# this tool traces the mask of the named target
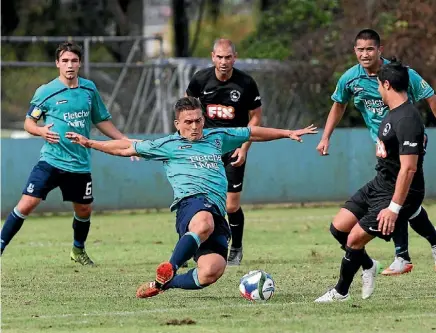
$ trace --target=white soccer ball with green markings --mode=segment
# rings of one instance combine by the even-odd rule
[[[271,276],[267,273],[261,270],[254,270],[243,276],[240,281],[239,289],[241,296],[248,300],[253,301],[266,301],[270,299],[273,295],[275,291],[275,284]]]

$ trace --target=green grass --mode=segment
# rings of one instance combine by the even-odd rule
[[[30,218],[7,250],[2,260],[2,332],[121,332],[125,333],[142,332],[348,332],[436,332],[436,276],[428,243],[410,231],[410,250],[415,266],[411,274],[395,277],[378,277],[376,290],[372,298],[364,301],[360,299],[361,276],[357,276],[351,290],[352,301],[339,304],[314,304],[313,300],[336,283],[342,253],[328,231],[329,223],[338,208],[296,208],[292,209],[267,209],[246,211],[245,255],[242,267],[229,268],[218,283],[200,291],[172,290],[151,299],[135,299],[135,292],[138,285],[152,278],[156,264],[168,259],[177,239],[172,213],[94,215],[87,251],[99,265],[94,268],[79,266],[69,261],[72,234],[70,217]],[[266,304],[251,304],[238,295],[239,278],[251,269],[262,269],[273,275],[277,288],[275,297]],[[368,253],[388,266],[393,257],[393,244],[376,239],[368,247]],[[431,218],[436,221],[436,206],[428,206]]]

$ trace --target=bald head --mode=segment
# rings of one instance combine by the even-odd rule
[[[212,60],[215,66],[215,72],[219,80],[225,81],[231,77],[233,70],[233,66],[237,56],[234,44],[228,39],[219,39],[215,41],[212,53]]]
[[[219,48],[231,48],[232,53],[235,54],[236,54],[236,50],[235,46],[232,41],[228,39],[221,38],[216,40],[215,41],[213,47],[213,52],[217,52],[215,51]]]

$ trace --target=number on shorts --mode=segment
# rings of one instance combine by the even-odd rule
[[[90,196],[92,193],[92,182],[88,182],[86,185],[85,197],[86,196]]]

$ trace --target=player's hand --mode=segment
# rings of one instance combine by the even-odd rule
[[[380,232],[384,235],[388,235],[392,233],[393,232],[395,228],[395,224],[398,217],[398,214],[395,213],[388,208],[385,208],[379,212],[377,219],[379,222],[378,228]]]
[[[89,139],[77,133],[73,132],[67,132],[65,135],[65,137],[71,141],[73,143],[78,144],[86,148],[90,148],[87,145]]]
[[[127,140],[133,143],[134,142],[140,142],[144,140],[136,139],[124,138]],[[138,156],[131,156],[130,159],[132,161],[140,161],[140,157]]]
[[[232,155],[231,158],[233,158],[237,157],[237,160],[233,162],[229,163],[233,166],[238,167],[242,165],[245,161],[247,152],[244,150],[240,148],[237,148]]]
[[[290,139],[300,142],[304,142],[303,141],[301,138],[301,136],[309,134],[316,134],[318,133],[317,128],[313,124],[303,129],[293,130],[289,131],[289,135],[288,135]]]
[[[43,137],[47,142],[52,143],[58,143],[60,138],[59,133],[51,131],[50,128],[53,127],[54,124],[52,123],[40,128],[41,137]]]
[[[328,151],[329,147],[329,139],[325,138],[323,138],[319,143],[316,149],[321,154],[319,155],[324,156],[329,155]]]

